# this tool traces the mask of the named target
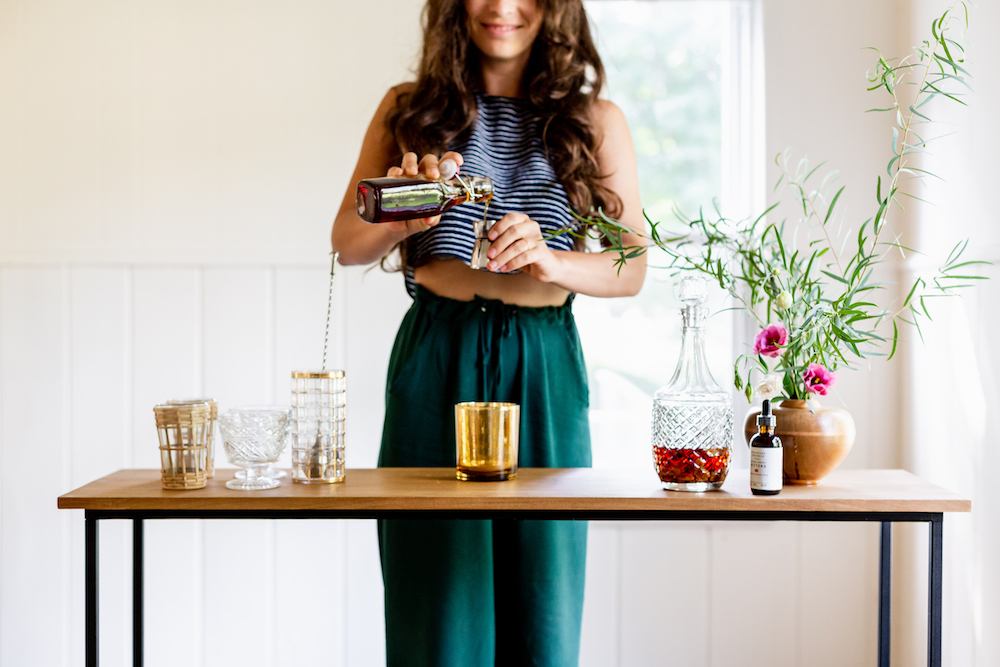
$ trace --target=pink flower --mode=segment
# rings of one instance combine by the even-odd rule
[[[825,396],[828,390],[834,385],[836,378],[835,372],[829,371],[820,364],[810,363],[803,375],[803,380],[808,392]]]
[[[783,352],[783,346],[787,345],[788,337],[788,333],[786,328],[780,324],[771,324],[766,327],[756,336],[754,344],[754,352],[757,354],[775,358],[780,356]]]

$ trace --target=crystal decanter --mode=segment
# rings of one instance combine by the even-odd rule
[[[701,492],[721,488],[730,466],[733,432],[733,413],[729,393],[721,389],[711,375],[705,357],[705,323],[708,312],[704,304],[707,298],[707,284],[701,277],[687,276],[680,281],[678,294],[684,306],[681,311],[683,321],[681,353],[672,380],[654,394],[651,434],[654,464],[664,488],[669,490]]]

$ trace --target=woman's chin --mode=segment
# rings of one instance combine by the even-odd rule
[[[486,35],[474,40],[475,45],[484,57],[490,60],[503,61],[517,60],[531,50],[531,43],[525,44],[523,40],[517,39],[512,36],[496,37]]]

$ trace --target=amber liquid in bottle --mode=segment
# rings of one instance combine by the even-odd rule
[[[491,200],[493,193],[492,181],[484,177],[459,175],[449,180],[428,180],[423,178],[389,177],[366,179],[359,182],[356,194],[356,209],[359,216],[368,223],[377,223],[433,217],[466,202],[477,203]]]

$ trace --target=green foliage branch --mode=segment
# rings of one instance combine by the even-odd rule
[[[856,236],[834,229],[834,211],[846,188],[838,185],[835,170],[818,177],[822,164],[812,167],[804,157],[793,166],[788,150],[774,159],[781,172],[775,191],[783,185],[792,191],[800,219],[772,224],[766,217],[778,206],[777,202],[755,218],[739,221],[724,218],[717,206],[692,218],[674,211],[683,228],[674,234],[646,216],[649,227],[640,245],[625,245],[623,233],[635,233],[599,210],[583,219],[590,234],[601,238],[605,251],[615,253],[619,270],[626,262],[652,249],[662,250],[668,258],[666,269],[700,272],[709,276],[763,327],[775,322],[786,328],[789,337],[771,362],[759,353],[739,355],[734,366],[734,384],[752,400],[754,373],[781,376],[778,398],[803,399],[811,394],[805,372],[815,363],[832,372],[870,357],[892,358],[898,347],[900,322],[913,325],[922,339],[921,322],[932,320],[928,302],[934,298],[954,296],[984,276],[976,275],[975,266],[986,262],[963,259],[969,240],[958,242],[935,272],[915,279],[902,303],[893,308],[877,303],[890,283],[876,281],[875,270],[890,252],[917,253],[901,243],[889,224],[894,209],[903,210],[902,197],[918,198],[903,189],[903,182],[938,176],[913,164],[912,156],[923,154],[934,140],[922,137],[916,129],[931,122],[927,105],[937,97],[963,105],[962,97],[969,89],[964,47],[951,35],[969,26],[967,3],[960,0],[931,23],[931,36],[904,59],[885,58],[876,48],[876,69],[868,74],[869,90],[887,93],[891,105],[877,110],[893,117],[891,153],[885,176],[877,175],[875,213],[861,224]],[[800,248],[796,238],[802,230],[807,242]],[[913,91],[911,100],[904,99],[907,88]]]

